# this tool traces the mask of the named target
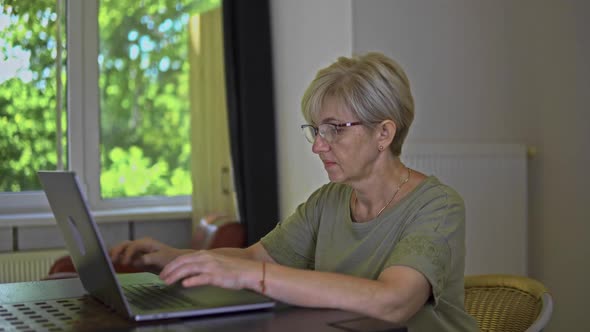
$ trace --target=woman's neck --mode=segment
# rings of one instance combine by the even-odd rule
[[[380,170],[375,170],[371,174],[371,176],[360,183],[354,184],[352,186],[354,190],[351,199],[351,214],[354,220],[358,222],[368,221],[376,218],[389,208],[391,208],[407,192],[406,187],[411,177],[412,172],[397,157]]]

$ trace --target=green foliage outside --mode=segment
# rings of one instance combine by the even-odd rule
[[[156,195],[185,195],[191,193],[190,169],[190,119],[189,102],[188,21],[192,15],[220,5],[220,0],[158,0],[135,2],[112,0],[101,0],[99,15],[99,71],[101,146],[101,193],[104,198]],[[11,7],[11,20],[16,28],[0,29],[0,55],[16,45],[31,53],[29,68],[34,75],[29,83],[15,76],[0,84],[0,191],[37,190],[39,186],[35,173],[39,169],[56,169],[55,106],[55,19],[55,0],[17,1],[4,0],[1,7],[4,13]],[[44,17],[48,17],[47,24],[43,24]],[[66,135],[61,139],[65,147]]]
[[[40,185],[35,172],[40,169],[55,169],[57,164],[56,111],[56,29],[57,16],[54,3],[48,8],[51,1],[5,1],[0,8],[3,19],[0,28],[0,55],[2,62],[0,88],[0,191],[10,191],[14,192],[39,189]],[[29,68],[21,68],[18,72],[14,72],[20,61],[29,57]],[[66,117],[64,113],[62,124],[64,134],[61,139],[63,146],[66,147]],[[65,52],[62,52],[62,64],[65,68]],[[62,45],[65,45],[65,34],[62,33]]]

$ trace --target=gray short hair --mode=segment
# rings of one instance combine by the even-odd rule
[[[372,127],[385,120],[392,120],[398,128],[390,148],[395,157],[401,154],[402,146],[414,117],[414,104],[410,89],[409,81],[400,64],[380,53],[372,52],[361,56],[345,57],[339,57],[336,62],[327,67],[320,70],[303,95],[301,104],[303,116],[308,123],[313,124],[313,118],[319,114],[326,97],[335,97],[355,115],[366,126]]]

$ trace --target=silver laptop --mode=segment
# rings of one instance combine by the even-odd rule
[[[74,172],[60,171],[39,171],[38,175],[58,225],[62,233],[68,250],[84,287],[91,296],[125,316],[136,321],[184,317],[243,311],[269,308],[275,305],[274,301],[257,293],[246,290],[231,290],[210,286],[187,288],[177,285],[166,286],[156,275],[149,273],[139,273],[116,275],[98,228],[93,219]]]

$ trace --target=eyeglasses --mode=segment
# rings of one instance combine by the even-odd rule
[[[350,127],[363,124],[361,122],[349,122],[345,123],[337,124],[325,123],[321,124],[317,127],[307,124],[301,126],[304,135],[309,142],[313,144],[315,141],[318,134],[327,142],[330,143],[334,142],[339,132],[340,128]]]

